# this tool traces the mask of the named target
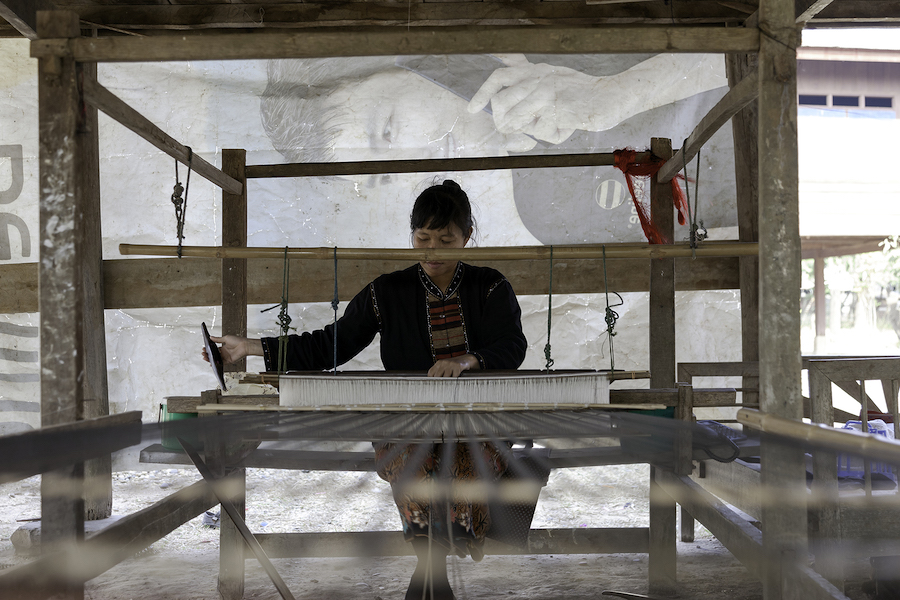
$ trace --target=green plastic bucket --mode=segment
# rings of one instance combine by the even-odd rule
[[[159,420],[162,425],[161,444],[166,450],[182,450],[182,447],[176,438],[179,434],[178,429],[168,425],[175,421],[198,418],[198,413],[169,413],[166,404],[160,404],[160,413]],[[200,444],[195,432],[187,435],[183,432],[180,434],[190,443],[196,447]]]

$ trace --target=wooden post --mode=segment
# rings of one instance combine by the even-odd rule
[[[800,32],[795,23],[795,6],[791,0],[761,0],[759,12],[760,42],[759,63],[759,192],[760,278],[760,404],[763,412],[790,419],[802,419],[799,292],[801,269],[799,226],[796,83],[797,75],[796,47],[800,44]],[[761,447],[762,518],[765,564],[763,582],[764,600],[791,598],[784,590],[784,581],[807,556],[806,468],[802,450],[769,439]]]
[[[220,568],[217,588],[222,600],[240,600],[244,594],[244,581],[245,575],[244,566],[245,541],[231,517],[222,509],[220,515]],[[221,481],[217,485],[227,486],[228,496],[243,519],[245,517],[246,503],[246,472],[244,468],[238,468],[231,472]]]
[[[79,212],[76,136],[81,110],[78,88],[76,63],[70,55],[61,54],[40,58],[38,66],[39,156],[40,203],[39,208],[40,236],[39,293],[41,360],[41,425],[47,426],[83,419],[82,374],[82,271],[81,216]],[[81,463],[43,474],[41,483],[42,551],[50,551],[81,541],[84,528],[83,467]],[[40,12],[37,16],[38,35],[42,38],[74,38],[80,35],[78,14],[66,11]],[[57,591],[66,598],[84,598],[83,582],[70,582]]]
[[[224,173],[234,178],[242,184],[241,194],[233,194],[223,191],[222,232],[222,246],[227,247],[245,247],[247,239],[247,198],[245,170],[246,162],[246,149],[225,149],[222,153],[222,168]],[[222,333],[246,336],[247,328],[247,259],[222,259]],[[237,372],[246,371],[246,359],[225,366],[226,371]]]
[[[825,351],[826,322],[827,318],[826,308],[825,277],[824,273],[825,267],[825,262],[823,257],[816,257],[814,260],[814,297],[815,319],[815,337],[814,352],[819,355]]]
[[[843,592],[843,562],[840,550],[841,532],[839,491],[837,473],[837,455],[820,447],[813,455],[813,479],[811,487],[813,501],[810,507],[810,533],[814,538],[815,570]],[[831,384],[830,380],[816,365],[810,365],[808,369],[812,422],[826,424],[831,428],[834,424],[834,413]]]
[[[100,185],[98,119],[97,109],[87,104],[83,104],[84,120],[77,132],[76,142],[77,148],[78,199],[83,217],[81,226],[83,245],[82,275],[84,306],[82,335],[84,370],[83,394],[85,419],[109,415],[106,345],[105,331],[100,198]],[[107,519],[112,512],[111,455],[85,461],[85,520]],[[77,65],[80,81],[96,80],[97,63],[83,63]]]
[[[759,214],[758,103],[752,102],[731,119],[734,144],[735,162],[736,195],[738,214],[739,241],[759,242]],[[759,361],[759,260],[757,256],[739,258],[742,339],[742,362]],[[734,86],[751,73],[758,72],[758,54],[726,54],[726,70],[730,87]],[[741,391],[742,403],[758,404],[758,393]],[[757,377],[744,377],[741,384],[744,389],[757,389],[759,381]]]
[[[675,388],[675,312],[674,303],[675,293],[674,258],[651,259],[650,294],[650,388]],[[650,593],[667,594],[674,591],[676,574],[676,503],[656,481],[657,467],[651,465],[650,488],[650,549],[648,570]],[[674,232],[674,208],[670,183],[660,183],[655,176],[651,181],[651,219],[663,236],[673,240]],[[668,161],[673,154],[671,140],[662,138],[651,138],[651,154]]]

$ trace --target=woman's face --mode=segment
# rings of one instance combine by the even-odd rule
[[[329,101],[348,108],[338,125],[341,130],[335,141],[335,161],[402,159],[456,158],[466,156],[502,155],[509,151],[525,152],[534,146],[534,140],[521,134],[507,135],[498,132],[490,115],[482,111],[475,114],[468,113],[465,102],[446,90],[407,70],[396,68],[341,86],[329,95]]]
[[[413,245],[415,249],[464,248],[471,234],[471,229],[466,235],[456,224],[451,222],[447,227],[440,229],[432,229],[428,227],[417,228],[413,232]],[[432,281],[442,287],[447,286],[456,269],[457,261],[420,261],[420,265]]]

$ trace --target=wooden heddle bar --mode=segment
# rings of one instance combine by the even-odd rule
[[[757,256],[759,245],[755,242],[705,242],[694,250],[688,243],[661,245],[645,243],[632,243],[600,245],[530,246],[448,249],[343,248],[314,247],[306,248],[193,246],[182,247],[182,256],[187,257],[220,259],[229,258],[284,258],[295,259],[384,260],[549,260],[552,254],[554,260],[634,258],[645,258],[649,259],[683,257],[718,257]],[[178,256],[178,246],[120,244],[119,248],[121,255],[168,256]]]

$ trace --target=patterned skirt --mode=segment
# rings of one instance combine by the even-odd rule
[[[477,493],[478,486],[453,484],[475,484],[483,480],[496,481],[507,468],[506,456],[490,442],[469,443],[406,444],[380,443],[375,445],[377,472],[380,477],[390,483],[403,525],[404,536],[409,541],[418,536],[431,538],[433,542],[462,557],[469,555],[478,562],[482,558],[485,536],[491,525],[490,511],[483,497]]]

